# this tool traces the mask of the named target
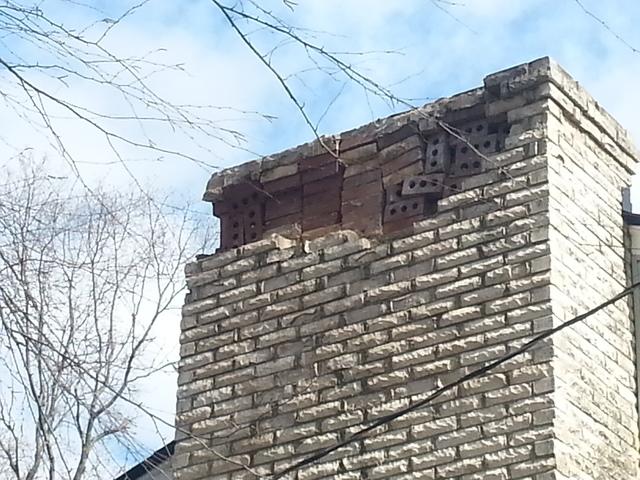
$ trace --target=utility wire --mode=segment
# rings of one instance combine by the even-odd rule
[[[367,426],[362,428],[348,438],[311,456],[306,458],[278,473],[273,475],[273,480],[277,480],[290,473],[315,462],[335,451],[361,438],[366,434],[411,412],[427,406],[436,399],[448,391],[453,389],[472,379],[479,377],[514,358],[526,352],[542,341],[558,332],[584,320],[605,308],[615,303],[628,295],[640,286],[640,281],[630,285],[613,297],[585,312],[555,327],[537,335],[517,349],[486,365],[471,372],[459,379],[436,389],[431,395],[416,403],[381,418]]]
[[[584,3],[580,0],[573,0],[583,12],[597,22],[613,36],[630,50],[634,53],[640,54],[640,50],[631,44],[611,27],[609,24],[586,7]]]

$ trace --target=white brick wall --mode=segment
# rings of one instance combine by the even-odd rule
[[[552,269],[552,285],[551,296],[554,316],[561,321],[594,306],[619,292],[629,283],[622,216],[622,190],[630,181],[629,172],[595,140],[591,133],[601,130],[586,117],[578,125],[562,111],[550,123],[549,166]],[[555,414],[558,470],[570,478],[602,478],[621,479],[638,478],[638,432],[634,329],[628,302],[622,301],[559,335],[554,340],[556,355],[553,368],[556,373]],[[568,102],[565,97],[559,103]]]
[[[415,224],[412,231],[390,238],[363,238],[351,231],[331,233],[305,242],[275,236],[189,265],[186,278],[192,291],[184,308],[178,402],[177,479],[225,480],[266,477],[323,448],[330,447],[368,423],[422,399],[439,386],[455,380],[506,353],[533,336],[617,293],[626,282],[620,189],[628,183],[633,160],[623,131],[554,64],[546,60],[486,77],[486,90],[443,102],[449,111],[483,105],[486,113],[506,115],[512,128],[504,151],[491,156],[484,172],[461,180],[463,192],[440,200],[437,214]],[[411,412],[288,477],[303,479],[570,479],[637,479],[638,430],[633,329],[628,305],[622,302],[483,376],[446,393],[429,407]]]

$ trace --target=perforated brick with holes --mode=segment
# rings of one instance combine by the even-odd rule
[[[259,239],[266,233],[292,229],[303,236],[313,231],[349,228],[371,235],[386,234],[409,228],[414,222],[435,213],[439,199],[463,190],[465,177],[482,173],[486,167],[486,158],[502,149],[508,126],[504,118],[496,117],[491,119],[479,118],[451,123],[447,128],[419,127],[419,123],[411,120],[386,132],[381,132],[371,128],[343,138],[334,144],[336,152],[323,150],[328,144],[307,151],[304,146],[294,150],[271,165],[267,162],[260,162],[261,173],[246,175],[243,182],[221,188],[212,200],[215,205],[214,214],[221,219],[221,250],[237,247]]]
[[[214,204],[214,214],[220,218],[221,226],[220,250],[224,250],[237,247],[261,239],[264,226],[264,195],[259,187],[255,184],[247,183],[228,188],[224,199]]]

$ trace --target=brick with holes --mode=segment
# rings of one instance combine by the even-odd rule
[[[395,184],[390,186],[385,189],[385,194],[386,204],[389,204],[401,201],[403,200],[402,191],[402,182]]]
[[[451,176],[460,176],[481,173],[483,170],[485,161],[482,157],[494,153],[498,150],[498,134],[489,134],[481,136],[473,135],[463,139],[456,139],[452,144],[452,155],[450,173]]]
[[[396,220],[402,218],[407,218],[412,216],[421,215],[424,210],[425,201],[423,197],[418,197],[414,198],[411,198],[390,203],[385,207],[384,216],[384,222]]]
[[[263,230],[265,196],[260,185],[246,182],[239,185],[230,186],[225,189],[226,193],[225,200],[214,205],[214,214],[219,216],[221,220],[221,236],[220,249],[223,250],[240,246],[261,239]]]
[[[447,135],[435,135],[437,136],[428,137],[425,142],[425,158],[424,169],[425,173],[447,173],[450,167],[450,148],[447,142]]]
[[[445,174],[441,173],[439,174],[420,175],[418,176],[410,177],[403,182],[402,187],[402,198],[417,195],[428,195],[436,198],[441,197],[444,189]]]

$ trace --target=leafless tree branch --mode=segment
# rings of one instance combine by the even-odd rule
[[[111,438],[127,434],[135,414],[121,402],[121,397],[133,391],[138,382],[159,366],[150,364],[144,353],[159,320],[163,319],[182,291],[182,270],[184,263],[202,244],[203,227],[187,215],[172,217],[158,211],[149,198],[139,193],[122,193],[99,190],[103,201],[98,203],[88,194],[70,195],[61,182],[49,179],[40,169],[27,165],[22,177],[0,192],[0,375],[0,462],[9,465],[11,477],[20,480],[69,478],[79,480],[100,468],[98,450],[108,448]]]

